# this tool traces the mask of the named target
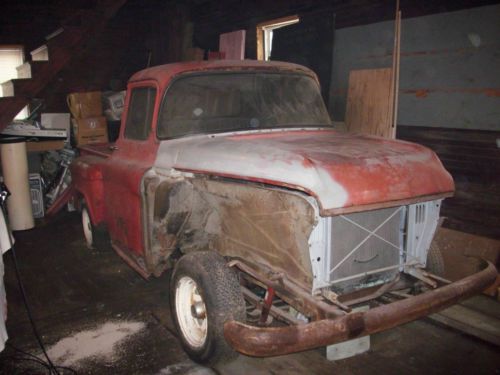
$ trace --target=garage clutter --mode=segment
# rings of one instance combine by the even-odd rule
[[[78,147],[91,144],[104,143],[115,140],[118,134],[120,120],[124,105],[125,91],[116,92],[110,91],[102,93],[98,91],[72,93],[67,96],[67,102],[69,113],[40,113],[40,122],[33,119],[39,116],[35,112],[26,120],[16,121],[0,135],[4,140],[8,137],[16,137],[16,141],[26,145],[23,154],[27,156],[28,180],[26,187],[30,189],[32,214],[33,218],[40,218],[53,213],[66,205],[60,202],[68,195],[68,188],[71,184],[71,177],[69,166],[74,158],[78,155]]]

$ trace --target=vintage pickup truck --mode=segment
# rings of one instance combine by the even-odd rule
[[[238,352],[254,356],[271,356],[311,349],[381,331],[437,311],[483,290],[496,279],[496,267],[487,263],[482,271],[452,284],[425,268],[432,239],[438,223],[441,200],[453,194],[454,181],[433,152],[417,144],[362,135],[336,133],[321,98],[317,76],[305,67],[287,63],[244,61],[211,61],[163,65],[137,72],[129,81],[119,140],[114,144],[85,146],[71,167],[75,196],[81,209],[84,233],[88,246],[100,248],[106,240],[126,262],[146,278],[173,268],[170,289],[172,312],[184,349],[196,361],[212,364],[230,359]],[[352,312],[353,306],[369,302],[391,291],[406,288],[402,299],[361,312]]]

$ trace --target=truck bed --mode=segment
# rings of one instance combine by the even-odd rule
[[[94,144],[90,144],[78,147],[82,156],[85,155],[94,155],[106,158],[108,158],[112,153],[113,148],[115,144],[113,143],[98,143]]]

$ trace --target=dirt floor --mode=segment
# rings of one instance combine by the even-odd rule
[[[274,358],[260,359],[241,356],[237,361],[222,368],[210,369],[194,364],[182,350],[172,328],[168,302],[168,273],[157,279],[146,281],[133,271],[113,251],[99,252],[88,250],[83,242],[78,214],[63,213],[50,222],[34,229],[16,234],[17,255],[24,283],[37,325],[50,356],[55,363],[71,368],[80,374],[260,374],[365,374],[379,373],[390,374],[500,374],[499,353],[498,348],[426,320],[421,320],[371,337],[371,351],[353,358],[334,362],[326,361],[323,349]],[[11,253],[4,254],[9,315],[7,326],[10,338],[8,347],[0,356],[0,374],[48,373],[44,369],[18,352],[14,348],[40,356],[40,350],[34,338],[15,278]]]

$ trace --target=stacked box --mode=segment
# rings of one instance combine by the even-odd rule
[[[94,143],[104,143],[108,142],[108,134],[107,123],[102,111],[101,92],[96,91],[92,92],[73,93],[68,95],[67,100],[68,106],[73,117],[72,122],[76,145],[79,146]]]
[[[73,129],[75,136],[76,143],[78,146],[95,143],[108,143],[108,132],[106,118],[101,116],[102,117],[78,118],[73,118]]]

